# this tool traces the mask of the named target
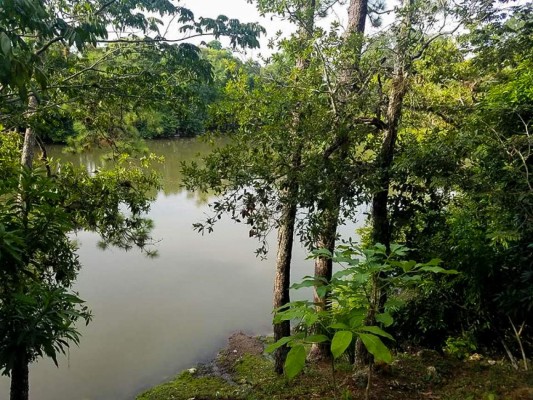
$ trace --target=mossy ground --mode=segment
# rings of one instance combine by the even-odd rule
[[[197,400],[204,399],[228,399],[239,398],[234,396],[235,387],[229,384],[223,379],[216,377],[196,377],[187,371],[179,375],[172,381],[155,387],[137,397],[138,400],[168,400],[193,399]]]
[[[170,382],[156,387],[139,396],[138,400],[206,400],[224,399],[240,400],[311,399],[360,400],[365,399],[366,373],[355,374],[346,362],[337,362],[334,375],[329,364],[308,365],[303,373],[291,382],[274,374],[272,361],[268,356],[245,354],[234,361],[229,370],[224,371],[226,379],[215,376],[208,376],[200,369],[192,374],[186,371]],[[503,361],[492,365],[485,361],[462,361],[442,356],[434,352],[425,352],[417,354],[399,354],[391,366],[382,366],[373,372],[370,400],[424,400],[428,399],[449,400],[533,400],[533,372],[516,371]],[[224,364],[227,360],[219,358],[217,362]]]

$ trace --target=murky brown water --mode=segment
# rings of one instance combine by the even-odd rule
[[[77,235],[81,245],[79,252],[83,267],[75,288],[92,309],[95,317],[89,326],[80,328],[83,334],[80,348],[72,347],[68,356],[60,360],[60,367],[56,368],[51,361],[43,360],[30,367],[30,399],[37,400],[118,400],[132,399],[144,389],[169,379],[178,372],[200,361],[211,359],[233,331],[242,330],[253,334],[268,333],[270,329],[272,288],[274,271],[274,253],[264,262],[253,256],[257,243],[248,237],[248,228],[222,219],[211,234],[202,236],[192,230],[192,224],[202,219],[208,210],[204,200],[181,189],[180,162],[193,159],[209,150],[207,144],[183,139],[149,142],[150,151],[165,156],[166,162],[160,166],[164,181],[164,188],[158,195],[150,214],[155,223],[154,237],[162,240],[157,244],[159,258],[149,260],[137,251],[99,250],[96,245],[97,237],[89,232]],[[312,262],[305,259],[305,252],[296,244],[293,280],[312,273]],[[94,168],[99,165],[98,154],[67,157]],[[9,398],[9,381],[4,377],[0,381],[0,400]],[[353,235],[352,225],[342,230]],[[270,246],[275,249],[273,239]]]

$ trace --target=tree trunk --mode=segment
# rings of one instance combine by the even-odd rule
[[[29,361],[27,352],[25,348],[19,348],[16,353],[16,355],[11,373],[11,377],[10,400],[29,400]]]
[[[338,185],[333,185],[332,202],[326,202],[327,206],[322,213],[321,227],[316,242],[316,248],[327,248],[332,254],[334,250],[341,205],[346,187],[349,183],[343,179],[343,174],[333,170],[333,174],[338,175],[335,179]],[[349,4],[346,37],[355,34],[364,35],[367,15],[367,0],[352,0]],[[341,99],[341,104],[346,104],[353,73],[358,68],[359,56],[353,65],[347,66],[342,71],[339,84],[344,94]],[[318,257],[315,261],[315,277],[324,278],[329,282],[332,275],[332,259],[325,257]],[[328,343],[313,344],[309,357],[312,360],[325,360],[331,358],[330,347]],[[343,161],[347,159],[349,155],[348,147],[349,143],[347,133],[342,128],[335,139],[336,143],[341,143],[338,158]],[[317,312],[329,309],[328,293],[323,297],[319,296],[315,287],[314,296],[314,301],[317,305]],[[360,53],[362,46],[362,40],[355,52]]]
[[[33,128],[29,124],[25,131],[24,141],[23,146],[21,160],[21,164],[27,168],[31,168],[33,163],[35,149],[37,141],[36,138],[36,134]],[[32,92],[29,96],[28,105],[28,114],[30,117],[34,115],[36,111],[38,104],[36,96]]]
[[[388,207],[389,187],[391,182],[390,171],[393,161],[399,126],[402,110],[403,102],[407,89],[407,75],[405,69],[405,59],[403,55],[398,57],[394,70],[394,74],[387,112],[387,116],[388,128],[385,132],[385,137],[383,142],[378,160],[378,167],[380,175],[379,180],[379,188],[373,197],[372,202],[372,239],[373,243],[380,243],[386,246],[387,250],[390,248],[391,230],[388,212]]]
[[[292,161],[291,165],[292,173],[288,176],[286,184],[287,188],[286,192],[287,200],[283,207],[282,214],[278,231],[278,250],[276,264],[276,271],[274,287],[274,299],[273,304],[275,309],[282,307],[290,302],[290,272],[297,207],[297,197],[299,189],[298,181],[296,175],[301,166],[301,160],[303,148],[296,137],[297,146],[292,157]],[[314,22],[314,13],[316,5],[315,0],[309,0],[307,7],[306,19],[300,28],[300,32],[305,42],[313,36]],[[289,350],[287,346],[282,346],[276,350],[274,357],[275,359],[275,372],[282,375],[285,361]],[[275,341],[291,335],[290,325],[290,321],[284,321],[273,325]],[[294,113],[293,124],[294,128],[293,135],[297,135],[297,128],[300,121],[300,115],[297,109]],[[297,67],[303,70],[308,67],[309,61],[301,57],[297,62]]]
[[[316,244],[317,249],[323,248],[328,250],[333,254],[336,239],[339,213],[340,207],[323,210],[322,221],[322,226]],[[331,280],[333,263],[331,258],[322,256],[315,259],[315,278],[320,278],[328,282]],[[326,343],[313,344],[309,355],[309,359],[315,361],[326,360],[331,359],[330,343]],[[330,303],[328,294],[322,297],[317,293],[316,286],[314,292],[314,301],[318,312],[325,311],[330,308]],[[320,327],[317,326],[316,333],[321,335]]]
[[[290,285],[290,271],[296,213],[297,208],[295,203],[285,204],[283,211],[278,232],[278,247],[276,265],[276,272],[274,284],[274,295],[273,308],[277,309],[289,303],[290,299],[289,289]],[[273,325],[274,333],[274,340],[276,341],[291,335],[291,328],[290,321],[283,321]],[[279,374],[283,374],[283,368],[289,348],[285,345],[276,350],[275,355],[275,371]],[[292,188],[293,195],[298,191],[298,187],[294,184]]]
[[[366,22],[368,11],[368,0],[351,0],[348,10],[348,16],[347,31],[346,31],[348,35],[355,33],[364,34]]]
[[[404,98],[407,91],[407,54],[409,42],[409,35],[411,28],[411,9],[413,0],[403,0],[403,8],[406,12],[399,35],[391,87],[387,112],[387,127],[377,162],[377,168],[379,172],[378,191],[373,195],[371,216],[372,224],[372,231],[371,236],[373,243],[380,243],[386,246],[389,252],[391,239],[391,225],[388,213],[389,188],[391,181],[390,172],[394,157],[395,146],[397,140]],[[375,315],[384,307],[387,294],[381,287],[382,277],[380,273],[372,273],[372,293],[368,312],[365,319],[365,325],[376,325]],[[359,339],[356,345],[356,365],[364,366],[373,361],[362,343]]]

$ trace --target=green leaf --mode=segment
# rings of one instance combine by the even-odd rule
[[[3,32],[1,32],[0,35],[0,47],[3,53],[3,54],[7,56],[11,51],[11,41],[9,37]]]
[[[277,349],[281,347],[289,342],[294,339],[290,336],[286,336],[288,337],[283,337],[277,341],[269,345],[265,348],[265,352],[270,353],[274,352]]]
[[[302,371],[305,365],[306,355],[305,349],[303,345],[297,345],[292,347],[287,356],[284,367],[284,372],[288,379],[292,379]]]
[[[405,305],[406,302],[403,300],[399,298],[395,297],[390,297],[385,304],[385,309],[397,309]]]
[[[311,335],[305,338],[305,342],[310,343],[322,343],[330,340],[329,339],[326,335]]]
[[[352,342],[353,337],[353,333],[350,331],[337,331],[334,336],[331,343],[331,351],[334,358],[337,358],[343,354]]]
[[[321,298],[325,298],[328,293],[329,289],[327,286],[317,286],[315,290],[317,295]]]
[[[346,276],[352,275],[354,273],[353,269],[342,269],[344,270],[340,270],[333,274],[332,279],[338,279],[342,278]]]
[[[412,260],[408,261],[404,261],[400,262],[400,267],[402,268],[404,272],[408,272],[412,270],[416,265],[417,264],[416,261]]]
[[[337,263],[346,263],[350,265],[354,265],[358,264],[359,260],[355,259],[348,255],[338,255],[334,257],[333,261]]]
[[[39,68],[35,68],[34,75],[35,73],[35,78],[36,80],[43,89],[47,86],[47,79],[45,75],[41,69]]]
[[[328,249],[322,248],[320,249],[319,249],[312,251],[310,256],[307,258],[316,258],[321,257],[332,258],[332,254]]]
[[[406,246],[395,243],[393,243],[390,246],[391,255],[392,254],[402,257],[408,252],[409,252],[409,248],[406,247]]]
[[[291,289],[297,289],[309,287],[313,287],[318,285],[322,283],[321,282],[313,279],[314,280],[305,280],[299,283],[296,283],[291,286]]]
[[[349,330],[350,328],[349,326],[344,323],[340,322],[337,322],[330,325],[329,328],[334,329]]]
[[[447,270],[441,267],[437,266],[424,266],[419,269],[422,271],[430,272],[434,273],[453,274],[458,274],[459,272],[455,270]]]
[[[360,333],[358,335],[368,351],[373,355],[376,360],[385,362],[386,363],[392,363],[392,356],[389,349],[385,346],[379,337],[372,334]]]
[[[302,321],[306,326],[310,327],[313,325],[318,321],[319,317],[314,311],[315,310],[311,310],[311,313],[308,313],[303,316]]]
[[[364,284],[369,281],[370,275],[369,273],[357,273],[359,274],[355,274],[353,280],[359,284]]]
[[[381,336],[387,338],[391,340],[395,340],[394,339],[391,335],[384,331],[380,328],[376,326],[364,326],[358,329],[361,331],[368,332],[369,332],[375,335]]]
[[[373,249],[376,253],[386,255],[387,252],[386,247],[386,246],[380,243],[376,243]]]
[[[382,313],[376,315],[376,321],[380,322],[381,323],[386,327],[387,327],[393,324],[394,321],[392,316],[388,313]]]
[[[356,328],[364,324],[364,321],[366,317],[366,311],[355,310],[350,313],[349,318],[349,324],[352,329]]]

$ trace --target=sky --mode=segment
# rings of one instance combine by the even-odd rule
[[[277,31],[282,31],[285,36],[295,31],[295,27],[291,23],[276,16],[269,15],[265,17],[261,17],[254,4],[250,4],[245,0],[181,0],[178,4],[193,11],[196,17],[200,16],[214,18],[221,14],[230,18],[234,18],[238,19],[242,22],[259,22],[267,31],[267,35],[261,39],[261,48],[258,50],[248,50],[242,55],[248,58],[256,58],[260,55],[267,56],[273,52],[267,48],[268,39],[274,36]],[[346,13],[341,9],[337,9],[335,18],[340,19],[342,24],[346,18]],[[205,38],[204,41],[209,41],[209,38]]]
[[[267,31],[267,35],[262,37],[260,41],[261,45],[260,49],[245,50],[247,52],[240,51],[241,59],[250,58],[257,59],[261,56],[268,56],[275,51],[267,48],[268,39],[273,37],[277,31],[281,31],[286,37],[296,30],[295,26],[278,16],[267,15],[266,17],[261,17],[254,4],[250,4],[245,0],[180,0],[179,3],[175,0],[175,3],[180,5],[193,11],[196,17],[200,16],[214,18],[221,14],[230,18],[234,18],[238,19],[242,22],[259,22]],[[341,6],[337,5],[333,10],[332,14],[320,24],[326,28],[333,20],[337,20],[342,25],[346,25],[347,15],[347,5]],[[174,39],[180,37],[178,32],[174,32],[170,29],[167,37]],[[202,41],[209,42],[212,38],[207,37],[190,41],[199,45]],[[389,18],[385,17],[383,27],[392,22],[392,14]],[[513,5],[526,3],[530,0],[517,0],[512,3]],[[397,4],[399,1],[387,0],[389,7],[393,4]],[[228,46],[230,42],[221,40],[224,46]],[[343,2],[347,3],[350,1],[346,0]]]

